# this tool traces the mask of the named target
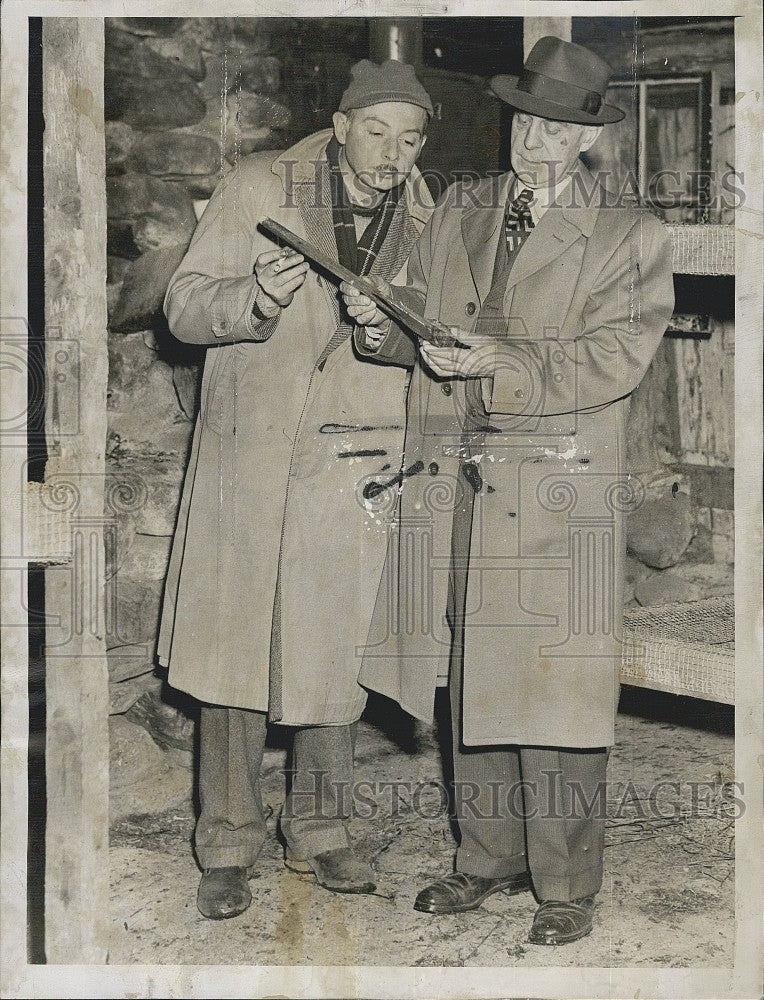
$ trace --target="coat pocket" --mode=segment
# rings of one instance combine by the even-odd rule
[[[204,425],[217,434],[222,434],[226,413],[232,413],[236,388],[236,368],[234,364],[237,345],[215,348],[215,354],[210,371],[209,381],[202,393],[201,412]]]

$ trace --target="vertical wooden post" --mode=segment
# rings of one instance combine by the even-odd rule
[[[394,59],[420,67],[422,62],[423,31],[421,18],[399,18],[371,19],[370,28],[370,58],[379,63],[389,59]]]
[[[525,17],[523,29],[524,53],[525,57],[539,38],[549,35],[555,36],[567,41],[571,41],[572,21],[571,17]]]
[[[107,347],[105,158],[103,104],[103,20],[95,18],[46,18],[43,22],[43,42],[46,349],[48,353],[46,427],[49,455],[45,479],[55,485],[57,500],[67,505],[72,533],[73,563],[65,567],[46,570],[46,612],[59,623],[48,629],[46,650],[47,688],[46,960],[50,963],[105,963],[108,945],[108,675],[105,646],[103,517],[106,429]]]
[[[23,501],[26,477],[27,385],[28,338],[26,322],[27,310],[27,99],[28,33],[23,9],[3,10],[0,63],[2,99],[0,123],[3,158],[2,200],[0,204],[0,397],[0,484],[2,488],[2,515],[0,519],[0,626],[0,643],[2,666],[2,753],[0,757],[0,779],[3,795],[1,822],[3,873],[0,883],[0,972],[3,996],[14,995],[26,963],[27,831],[25,822],[28,802],[27,759],[29,714],[27,694],[28,636],[26,605],[26,565],[20,545]]]

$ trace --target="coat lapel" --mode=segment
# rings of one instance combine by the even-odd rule
[[[581,230],[566,219],[560,208],[549,208],[521,248],[510,271],[508,282],[509,289],[542,268],[564,253],[572,243],[576,241],[581,234]]]
[[[575,175],[560,197],[560,204],[549,208],[522,247],[511,269],[508,284],[508,290],[538,271],[559,257],[581,236],[591,236],[599,208],[598,191],[595,180],[581,162]]]
[[[507,193],[513,176],[511,172],[491,179],[491,183],[482,190],[477,190],[478,203],[471,205],[463,211],[461,223],[462,238],[466,249],[471,273],[481,301],[485,299],[490,289],[501,226],[503,220]]]

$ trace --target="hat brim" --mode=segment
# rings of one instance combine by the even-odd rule
[[[579,124],[600,125],[615,123],[625,118],[625,111],[604,103],[596,114],[592,114],[535,96],[517,88],[518,76],[501,75],[491,78],[490,85],[492,91],[497,97],[519,110],[540,117],[552,120]]]

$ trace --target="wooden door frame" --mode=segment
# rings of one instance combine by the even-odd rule
[[[106,210],[103,90],[104,18],[43,17],[44,184],[45,202],[45,387],[47,462],[43,485],[27,482],[28,343],[27,260],[27,121],[28,15],[16,5],[3,12],[2,53],[3,149],[6,154],[2,236],[2,349],[4,353],[0,463],[4,492],[2,527],[2,628],[3,678],[2,832],[4,871],[2,886],[2,966],[4,978],[26,966],[27,851],[28,639],[26,584],[29,565],[46,565],[46,771],[47,799],[45,895],[45,951],[48,964],[105,964],[108,956],[109,917],[108,810],[109,795],[108,670],[106,661],[103,524],[108,362],[106,288]]]

